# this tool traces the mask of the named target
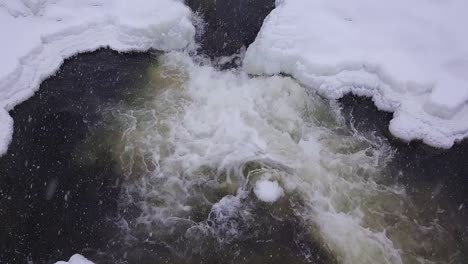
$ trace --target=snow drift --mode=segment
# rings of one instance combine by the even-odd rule
[[[453,143],[468,136],[468,38],[465,27],[468,23],[468,2],[461,0],[442,1],[424,0],[406,1],[402,0],[390,1],[358,0],[343,1],[339,0],[277,0],[276,7],[267,18],[254,43],[248,48],[244,62],[245,71],[255,74],[290,74],[305,85],[314,89],[327,98],[336,99],[349,92],[371,97],[379,109],[394,112],[394,117],[389,127],[392,134],[406,141],[421,139],[427,144],[437,147],[450,148]]]
[[[180,1],[174,0],[138,0],[134,1],[118,0],[113,1],[97,0],[0,0],[0,33],[2,37],[2,42],[0,70],[0,155],[5,153],[12,136],[13,128],[13,121],[7,112],[17,104],[32,96],[43,80],[54,73],[66,58],[80,52],[92,51],[102,47],[109,47],[118,51],[143,50],[154,49],[166,51],[176,49],[181,49],[193,43],[195,29],[191,22],[191,10]]]

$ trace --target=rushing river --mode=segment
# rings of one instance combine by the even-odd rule
[[[466,200],[462,161],[467,155],[465,143],[444,152],[400,144],[386,135],[380,121],[387,117],[361,100],[327,101],[287,76],[249,76],[239,67],[227,69],[202,56],[180,52],[165,53],[119,54],[106,50],[80,55],[67,61],[57,75],[46,81],[38,94],[15,109],[11,114],[15,119],[15,136],[8,153],[0,159],[2,175],[1,204],[2,224],[0,257],[7,263],[49,263],[78,252],[98,263],[300,263],[462,263],[466,256]],[[220,61],[234,65],[242,58],[234,56]],[[58,100],[65,92],[67,99]],[[427,177],[422,179],[417,168]],[[455,180],[447,181],[447,175]]]
[[[465,263],[468,258],[468,166],[468,146],[466,140],[445,151],[432,149],[417,143],[408,144],[397,141],[388,134],[387,124],[392,114],[379,112],[370,102],[353,96],[337,101],[326,100],[288,76],[250,76],[242,71],[242,48],[252,42],[265,16],[273,7],[273,1],[194,1],[186,1],[195,10],[199,9],[208,23],[197,36],[201,49],[196,52],[154,52],[119,54],[106,49],[79,55],[66,61],[57,74],[45,80],[36,94],[10,112],[15,121],[14,136],[7,154],[0,158],[0,263],[52,263],[78,253],[98,263],[370,263]]]
[[[162,55],[146,72],[148,81],[128,105],[103,109],[112,126],[111,133],[97,138],[111,141],[113,159],[118,163],[123,182],[119,200],[119,215],[115,220],[121,232],[117,238],[124,247],[113,257],[131,262],[153,262],[264,263],[304,262],[323,263],[432,263],[444,262],[461,263],[461,253],[457,247],[456,238],[441,225],[437,215],[442,212],[430,210],[407,193],[407,189],[396,181],[386,168],[395,152],[386,139],[371,133],[361,133],[345,122],[338,103],[326,101],[288,77],[251,77],[239,70],[219,71],[204,59],[175,52]]]

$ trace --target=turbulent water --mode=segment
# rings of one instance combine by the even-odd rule
[[[304,87],[288,76],[251,76],[242,71],[243,52],[256,38],[266,16],[274,7],[274,0],[240,0],[234,1],[188,0],[197,29],[195,50],[164,53],[154,52],[118,54],[107,49],[78,55],[67,60],[56,74],[43,82],[40,91],[10,112],[15,121],[13,140],[6,154],[0,158],[0,263],[52,263],[78,252],[96,263],[263,263],[341,263],[345,264],[404,263],[465,263],[468,258],[468,186],[466,182],[468,149],[466,140],[447,151],[421,148],[415,143],[408,144],[396,141],[387,131],[391,113],[384,114],[361,99],[327,100],[317,95],[312,87]]]
[[[278,76],[266,77],[250,77],[239,69],[220,71],[203,58],[190,56],[182,51],[160,55],[158,64],[149,68],[146,77],[149,81],[140,94],[133,96],[131,104],[108,107],[104,112],[114,125],[106,136],[124,179],[119,202],[119,217],[115,220],[121,231],[112,243],[123,241],[119,252],[112,253],[115,262],[166,263],[204,262],[209,263],[331,263],[462,263],[456,239],[439,223],[437,211],[426,210],[396,182],[386,169],[394,153],[386,140],[370,133],[364,135],[344,123],[338,103],[324,100],[289,77]],[[265,201],[256,189],[264,182],[270,182],[264,192],[275,198]]]

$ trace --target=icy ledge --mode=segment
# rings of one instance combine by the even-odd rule
[[[371,97],[378,109],[395,112],[388,128],[392,134],[406,141],[420,139],[428,145],[443,148],[450,148],[454,143],[468,136],[468,35],[465,30],[468,23],[468,1],[462,0],[441,1],[427,0],[414,0],[409,2],[405,0],[382,1],[370,0],[277,0],[276,7],[266,19],[255,41],[247,50],[243,65],[246,71],[253,74],[274,74],[283,73],[291,75],[306,86],[316,89],[321,95],[333,99],[338,98],[349,92]]]
[[[12,109],[15,105],[29,98],[36,91],[43,80],[56,72],[65,59],[79,52],[92,51],[102,47],[109,47],[118,51],[147,50],[151,48],[165,51],[184,48],[193,43],[195,30],[191,22],[191,12],[181,1],[173,0],[80,0],[0,0],[0,33],[2,37],[0,55],[0,156],[4,154],[12,137],[13,127],[13,121],[7,111]]]

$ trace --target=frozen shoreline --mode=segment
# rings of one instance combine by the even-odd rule
[[[154,49],[166,51],[177,49],[182,49],[192,44],[195,33],[195,29],[191,22],[192,12],[181,1],[173,0],[165,0],[149,1],[141,0],[129,2],[123,1],[116,1],[110,2],[98,0],[76,1],[68,0],[52,1],[48,0],[40,2],[34,1],[22,1],[14,2],[7,0],[0,1],[0,32],[4,38],[2,45],[2,64],[0,64],[0,156],[6,153],[13,131],[13,121],[7,111],[33,95],[44,79],[56,72],[65,59],[81,52],[90,52],[102,47],[108,47],[119,52]]]
[[[335,99],[349,93],[371,97],[378,109],[394,112],[394,117],[388,127],[392,134],[406,141],[418,139],[429,145],[442,148],[450,148],[454,143],[468,136],[468,81],[464,73],[468,71],[468,39],[463,33],[463,21],[468,22],[463,14],[468,8],[468,3],[458,0],[447,3],[438,3],[428,0],[419,0],[410,6],[399,0],[383,5],[366,0],[355,0],[343,6],[338,0],[326,1],[285,0],[277,2],[277,6],[267,18],[254,43],[248,48],[244,62],[244,70],[254,74],[289,74],[305,85],[313,88],[327,98]],[[0,155],[5,154],[12,135],[13,122],[7,111],[28,98],[38,89],[42,80],[55,73],[65,59],[77,53],[91,51],[105,46],[118,51],[147,50],[151,48],[166,51],[183,48],[193,44],[195,29],[191,21],[192,12],[179,0],[137,1],[130,4],[122,0],[110,2],[99,0],[73,1],[69,0],[19,1],[0,0],[0,31],[4,37],[2,56],[3,62],[0,67]]]
[[[394,117],[389,126],[390,133],[406,141],[418,139],[429,145],[442,148],[450,148],[454,143],[468,136],[468,81],[465,75],[468,70],[468,39],[463,32],[463,26],[468,20],[464,14],[468,9],[467,2],[457,0],[441,3],[428,0],[419,0],[409,5],[403,1],[382,4],[374,1],[362,0],[354,0],[345,4],[337,0],[331,1],[285,0],[276,2],[277,6],[265,20],[264,24],[254,43],[248,48],[244,62],[244,69],[253,74],[289,74],[305,85],[317,90],[321,95],[331,99],[339,98],[350,92],[357,95],[372,97],[375,104],[381,110],[394,112]]]

